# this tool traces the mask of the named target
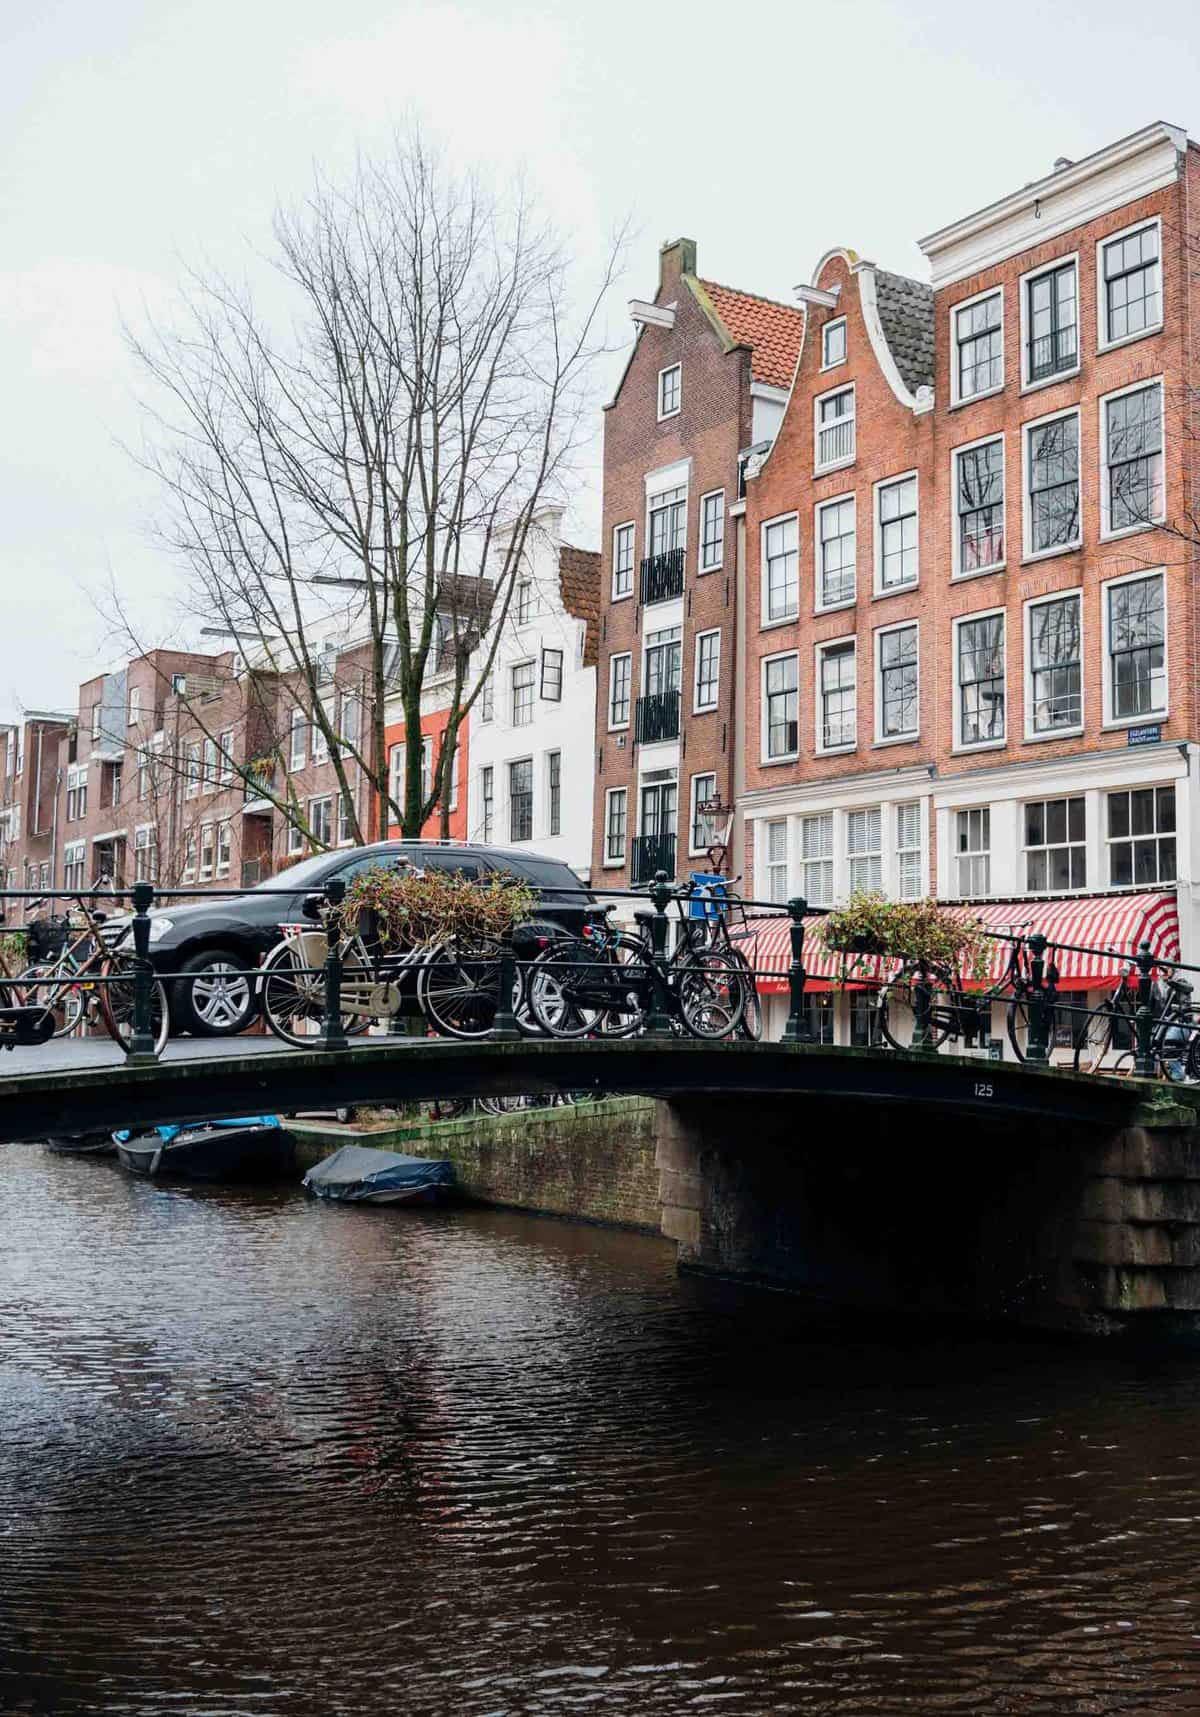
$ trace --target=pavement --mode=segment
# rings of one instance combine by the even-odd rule
[[[53,1073],[79,1069],[124,1066],[126,1059],[123,1051],[105,1034],[93,1037],[60,1039],[36,1046],[17,1046],[9,1050],[0,1050],[0,1081],[5,1075]],[[238,1037],[222,1039],[182,1037],[170,1039],[161,1058],[162,1064],[219,1057],[222,1061],[289,1052],[290,1047],[274,1037],[247,1034]],[[382,1036],[352,1039],[355,1048],[366,1047],[373,1043],[394,1048],[397,1039]],[[314,1039],[312,1048],[321,1048],[319,1039]]]

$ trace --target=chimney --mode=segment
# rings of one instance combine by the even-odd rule
[[[673,241],[667,241],[660,247],[660,268],[659,295],[673,295],[677,289],[680,277],[684,273],[695,274],[697,263],[697,248],[694,240],[683,238]]]

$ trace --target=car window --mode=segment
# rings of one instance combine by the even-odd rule
[[[423,868],[460,874],[471,880],[478,880],[484,873],[484,866],[476,856],[453,848],[431,848],[422,848],[416,856]]]
[[[318,886],[335,867],[331,862],[335,856],[326,852],[314,855],[287,868],[255,885],[253,892],[266,891],[301,891],[310,886]]]
[[[335,872],[337,876],[348,883],[356,876],[371,869],[419,870],[423,867],[418,854],[412,858],[393,852],[366,852]]]
[[[591,896],[579,893],[585,887],[570,867],[561,861],[507,854],[495,854],[490,861],[492,869],[501,873],[506,872],[533,884],[541,893],[543,898],[558,896],[566,900],[582,901]]]

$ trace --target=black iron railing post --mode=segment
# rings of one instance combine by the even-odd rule
[[[132,1024],[128,1061],[133,1064],[147,1064],[157,1061],[156,1040],[152,1011],[154,972],[149,953],[150,920],[148,914],[154,899],[154,886],[146,880],[134,883],[132,891],[133,914],[131,928],[134,948]]]
[[[782,1041],[792,1043],[805,1043],[813,1041],[804,1004],[806,976],[803,960],[805,930],[803,921],[807,910],[807,901],[802,897],[792,897],[787,903],[790,925],[791,960],[789,968],[789,1010]]]
[[[1153,1049],[1153,976],[1155,963],[1148,943],[1143,943],[1136,957],[1138,972],[1137,1008],[1135,1018],[1135,1074],[1140,1077],[1153,1078],[1156,1071]]]
[[[1025,1059],[1028,1063],[1045,1064],[1049,1062],[1049,1028],[1046,993],[1044,989],[1046,937],[1037,931],[1029,939],[1031,981],[1028,1000],[1029,1018]]]
[[[343,966],[341,951],[341,909],[347,888],[344,880],[335,877],[328,880],[325,886],[326,901],[325,930],[327,941],[327,953],[323,968],[324,990],[323,1049],[340,1050],[347,1048],[348,1044],[342,1020],[341,993]]]
[[[510,931],[502,939],[499,958],[499,984],[496,1011],[491,1032],[492,1038],[500,1040],[513,1040],[520,1036],[513,1004],[513,998],[518,978],[518,964]]]
[[[931,1016],[932,1012],[932,995],[928,969],[922,960],[918,965],[917,976],[913,991],[914,1030],[912,1048],[918,1051],[929,1051],[932,1046]]]
[[[651,1037],[668,1037],[672,1035],[669,997],[662,965],[666,955],[668,925],[667,908],[672,892],[666,873],[660,870],[656,873],[650,895],[654,908],[654,916],[650,924],[650,936],[653,959],[651,966],[651,1006],[645,1022],[645,1034]]]

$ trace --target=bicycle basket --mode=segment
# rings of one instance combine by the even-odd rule
[[[35,920],[27,927],[26,934],[27,953],[31,963],[38,964],[55,958],[61,953],[69,938],[70,922],[66,914]]]

